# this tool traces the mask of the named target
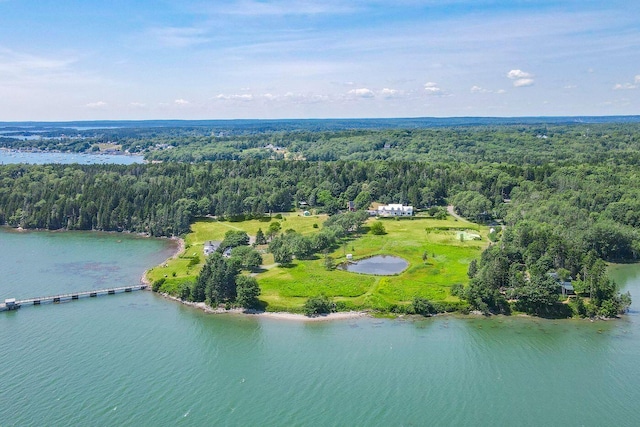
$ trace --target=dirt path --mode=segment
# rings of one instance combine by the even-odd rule
[[[453,205],[448,205],[447,208],[447,212],[452,216],[458,220],[464,222],[469,222],[468,220],[462,217],[456,213]]]

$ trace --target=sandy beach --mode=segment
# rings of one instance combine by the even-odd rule
[[[260,318],[264,318],[293,321],[314,322],[325,321],[344,320],[369,317],[369,313],[360,311],[338,312],[311,317],[306,316],[302,314],[283,312],[268,312],[242,309],[238,308],[230,309],[225,309],[221,307],[217,308],[212,307],[203,302],[197,302],[183,301],[176,297],[165,293],[158,293],[163,297],[201,310],[207,313],[214,314],[224,314],[248,316],[252,316]]]

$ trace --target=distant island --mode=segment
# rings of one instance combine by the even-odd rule
[[[337,310],[368,310],[381,313],[430,315],[442,312],[519,313],[548,317],[613,317],[625,312],[631,302],[628,294],[622,295],[606,273],[607,262],[636,261],[640,253],[640,184],[637,172],[640,161],[640,120],[639,116],[580,118],[493,118],[243,121],[16,123],[0,123],[0,148],[98,152],[111,149],[144,155],[150,163],[129,165],[0,165],[0,223],[15,227],[45,229],[131,231],[156,236],[182,236],[186,247],[178,258],[148,272],[154,288],[180,298],[215,306],[317,314]],[[377,255],[397,256],[406,262],[406,269],[391,275],[369,275],[342,270],[347,265]],[[389,219],[376,211],[378,205],[412,206],[411,215]]]

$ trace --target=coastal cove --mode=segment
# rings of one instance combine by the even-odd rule
[[[640,305],[634,302],[628,315],[614,321],[560,320],[497,316],[492,318],[444,316],[418,320],[357,318],[331,322],[290,322],[258,316],[212,315],[165,299],[149,291],[25,309],[0,315],[0,354],[0,374],[4,380],[0,395],[0,415],[7,425],[152,424],[204,425],[215,419],[220,424],[302,425],[319,424],[421,425],[427,420],[431,424],[482,425],[637,425],[640,421],[635,405],[640,398],[638,357],[640,353]],[[22,296],[138,282],[143,271],[161,262],[175,252],[175,242],[109,233],[14,232],[0,229],[0,266],[5,274],[0,284],[1,295]],[[640,265],[622,265],[611,269],[611,276],[640,302]]]

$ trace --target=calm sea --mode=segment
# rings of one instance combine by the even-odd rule
[[[0,313],[0,425],[4,426],[247,425],[423,426],[427,425],[640,426],[640,267],[626,266],[614,270],[615,278],[635,295],[633,311],[622,320],[605,322],[544,320],[520,318],[467,318],[445,317],[415,321],[366,319],[312,323],[207,314],[142,291]],[[117,234],[84,233],[10,232],[0,230],[0,297],[22,297],[136,283],[145,269],[160,262],[171,253],[171,242]]]

